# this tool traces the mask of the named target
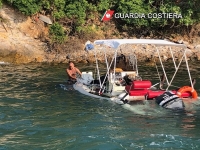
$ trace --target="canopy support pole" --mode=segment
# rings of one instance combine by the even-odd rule
[[[189,69],[189,67],[186,54],[186,49],[184,53],[187,69],[188,73],[191,85],[194,90],[194,84],[193,86],[191,75]]]
[[[115,51],[114,58],[115,56],[114,67],[114,82],[115,80],[115,74],[116,62],[117,52],[117,48]]]
[[[107,72],[101,86],[100,87],[100,91],[102,89],[103,85],[105,82],[107,75],[108,77],[109,71],[114,60],[114,57],[113,57],[111,62],[107,70]]]
[[[173,76],[167,88],[166,87],[166,92],[168,90],[171,85],[172,82],[179,68],[181,63],[183,60],[185,53],[185,51],[179,63]]]
[[[95,50],[95,55],[96,65],[97,73],[100,85],[101,88],[100,74],[99,70],[98,61],[96,55],[96,48]]]
[[[169,47],[173,61],[175,68],[176,69],[177,68],[174,57],[171,47]]]
[[[104,47],[104,52],[106,64],[107,69],[108,71],[108,62],[106,52],[106,47],[104,45],[103,49]]]
[[[159,58],[161,65],[163,71],[168,85],[169,85],[169,82],[164,68],[160,55],[158,48],[156,46],[156,48]]]

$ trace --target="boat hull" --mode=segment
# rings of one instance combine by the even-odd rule
[[[73,83],[73,88],[83,94],[88,96],[100,99],[104,99],[107,100],[120,104],[124,104],[123,101],[121,101],[118,97],[112,96],[114,97],[105,97],[104,95],[96,93],[92,93],[94,92],[92,91],[91,90],[88,86],[81,83],[75,83],[74,85]]]

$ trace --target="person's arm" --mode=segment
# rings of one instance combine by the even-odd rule
[[[77,71],[80,75],[81,77],[82,74],[78,68],[76,68],[76,73]]]
[[[69,77],[75,79],[77,78],[73,76],[72,77],[72,72],[70,72],[67,68],[66,71]]]

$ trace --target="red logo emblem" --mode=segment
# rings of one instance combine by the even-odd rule
[[[113,10],[107,10],[103,16],[101,20],[102,21],[109,21],[111,18],[114,12]]]

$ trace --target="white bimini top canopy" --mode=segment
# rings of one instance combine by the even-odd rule
[[[136,44],[134,45],[141,44],[147,44],[159,46],[172,46],[183,47],[187,47],[183,44],[177,44],[169,41],[156,39],[108,39],[104,40],[98,40],[94,41],[94,44],[101,45],[105,45],[113,48],[116,49],[121,45],[126,44]]]

